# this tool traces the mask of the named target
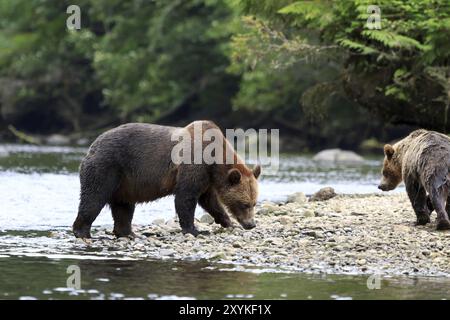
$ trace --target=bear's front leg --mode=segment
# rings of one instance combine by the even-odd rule
[[[405,184],[407,193],[413,208],[416,214],[417,220],[416,225],[424,225],[430,222],[430,217],[431,211],[428,204],[428,198],[425,190],[421,184],[413,179],[405,179]]]
[[[228,215],[224,209],[223,205],[220,203],[214,190],[209,190],[203,194],[199,199],[199,203],[201,207],[205,210],[214,218],[215,222],[225,228],[232,227],[233,224]]]
[[[177,214],[179,218],[179,222],[182,229],[183,234],[189,233],[196,236],[200,233],[194,225],[195,209],[197,204],[197,200],[195,196],[179,194],[175,196],[175,206]]]
[[[175,194],[175,208],[179,219],[180,225],[184,234],[189,233],[196,236],[200,233],[194,225],[195,210],[199,197],[207,190],[209,183],[209,175],[204,166],[200,165],[195,165],[183,164],[179,166],[177,177],[177,183],[174,194]]]

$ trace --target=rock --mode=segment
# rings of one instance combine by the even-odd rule
[[[173,220],[168,220],[165,224],[166,227],[170,228],[175,229],[179,228],[179,223],[177,221]]]
[[[272,214],[274,212],[278,210],[279,210],[279,206],[278,206],[273,203],[269,202],[265,202],[261,204],[261,208],[262,209],[258,210],[257,214],[262,215]]]
[[[87,238],[76,238],[75,240],[77,244],[85,245],[89,245],[88,246],[92,244],[92,240]]]
[[[278,210],[272,213],[276,216],[281,216],[288,215],[289,213],[288,211],[282,210]]]
[[[202,223],[209,224],[213,224],[215,221],[213,217],[209,214],[208,213],[204,213],[200,218],[199,221]]]
[[[319,231],[312,230],[308,230],[304,232],[303,233],[303,234],[316,238],[324,237],[323,236],[323,231],[322,233]]]
[[[310,201],[323,201],[328,200],[336,196],[337,195],[332,187],[326,187],[324,188],[323,188],[318,191],[311,196]]]
[[[159,255],[162,256],[173,256],[176,252],[175,250],[169,249],[162,249],[159,251]]]
[[[320,238],[320,239],[325,237],[325,233],[321,231],[316,231],[314,237],[316,238]]]
[[[160,219],[156,219],[152,221],[152,224],[157,225],[164,225],[165,223],[165,219],[161,218]]]
[[[314,161],[326,162],[343,163],[360,163],[364,161],[364,159],[359,155],[352,151],[347,151],[339,149],[328,149],[320,152],[316,154],[313,158]]]
[[[242,248],[242,244],[241,243],[236,241],[237,242],[235,242],[232,244],[233,248]]]
[[[271,213],[271,211],[267,208],[263,208],[259,209],[256,213],[258,215],[267,215]]]
[[[292,194],[287,197],[287,203],[303,203],[307,202],[307,198],[303,192],[297,192]]]
[[[283,241],[281,239],[275,238],[269,238],[264,241],[264,242],[270,244],[272,244],[276,246],[281,247],[283,245]]]
[[[71,141],[70,142],[70,138],[63,135],[58,134],[54,134],[49,136],[45,139],[45,143],[49,145],[61,146],[62,145],[69,145]]]
[[[279,224],[286,225],[291,225],[293,222],[292,218],[291,218],[287,216],[283,216],[277,220],[281,223]]]
[[[365,265],[367,261],[364,259],[358,259],[356,262],[357,264],[361,266]]]
[[[187,234],[184,234],[184,238],[188,240],[195,240],[195,236],[189,233],[185,233]]]
[[[311,210],[304,210],[303,212],[303,216],[306,218],[313,217],[315,217],[315,213]]]

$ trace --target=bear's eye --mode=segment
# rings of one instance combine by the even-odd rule
[[[246,210],[251,208],[251,205],[249,204],[242,203],[241,205],[240,203],[240,207],[242,210]]]

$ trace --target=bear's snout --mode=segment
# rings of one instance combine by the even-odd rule
[[[241,223],[241,224],[244,229],[248,230],[252,229],[256,227],[256,224],[254,220],[253,220],[249,222]]]

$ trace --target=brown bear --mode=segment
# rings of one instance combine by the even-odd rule
[[[394,190],[400,183],[403,180],[405,184],[407,193],[417,217],[417,224],[422,225],[427,224],[430,220],[431,211],[434,209],[437,214],[437,230],[443,230],[450,229],[450,221],[448,215],[450,203],[449,195],[450,187],[449,173],[450,165],[450,138],[443,134],[437,132],[420,129],[412,132],[405,138],[393,145],[388,144],[384,146],[384,151],[385,157],[382,172],[382,179],[378,189],[385,191]]]
[[[173,194],[175,198],[175,207],[183,233],[189,233],[195,236],[199,233],[194,224],[194,214],[197,203],[203,208],[223,227],[231,227],[232,223],[228,215],[227,210],[246,229],[255,228],[254,211],[258,193],[257,179],[260,175],[261,169],[259,165],[252,170],[245,165],[214,123],[207,121],[196,121],[183,128],[137,123],[125,124],[101,134],[90,147],[80,166],[80,176],[81,188],[78,215],[73,225],[73,231],[76,237],[89,238],[92,223],[106,204],[110,206],[114,222],[114,234],[118,237],[133,236],[131,222],[136,204],[151,201]],[[173,149],[179,142],[173,136],[187,136],[193,139],[187,144],[193,150],[199,146],[202,152],[211,143],[203,136],[209,129],[217,130],[222,138],[223,155],[231,156],[232,162],[205,163],[205,161],[191,163],[187,162],[178,163],[173,161]],[[193,134],[199,126],[200,134]]]

